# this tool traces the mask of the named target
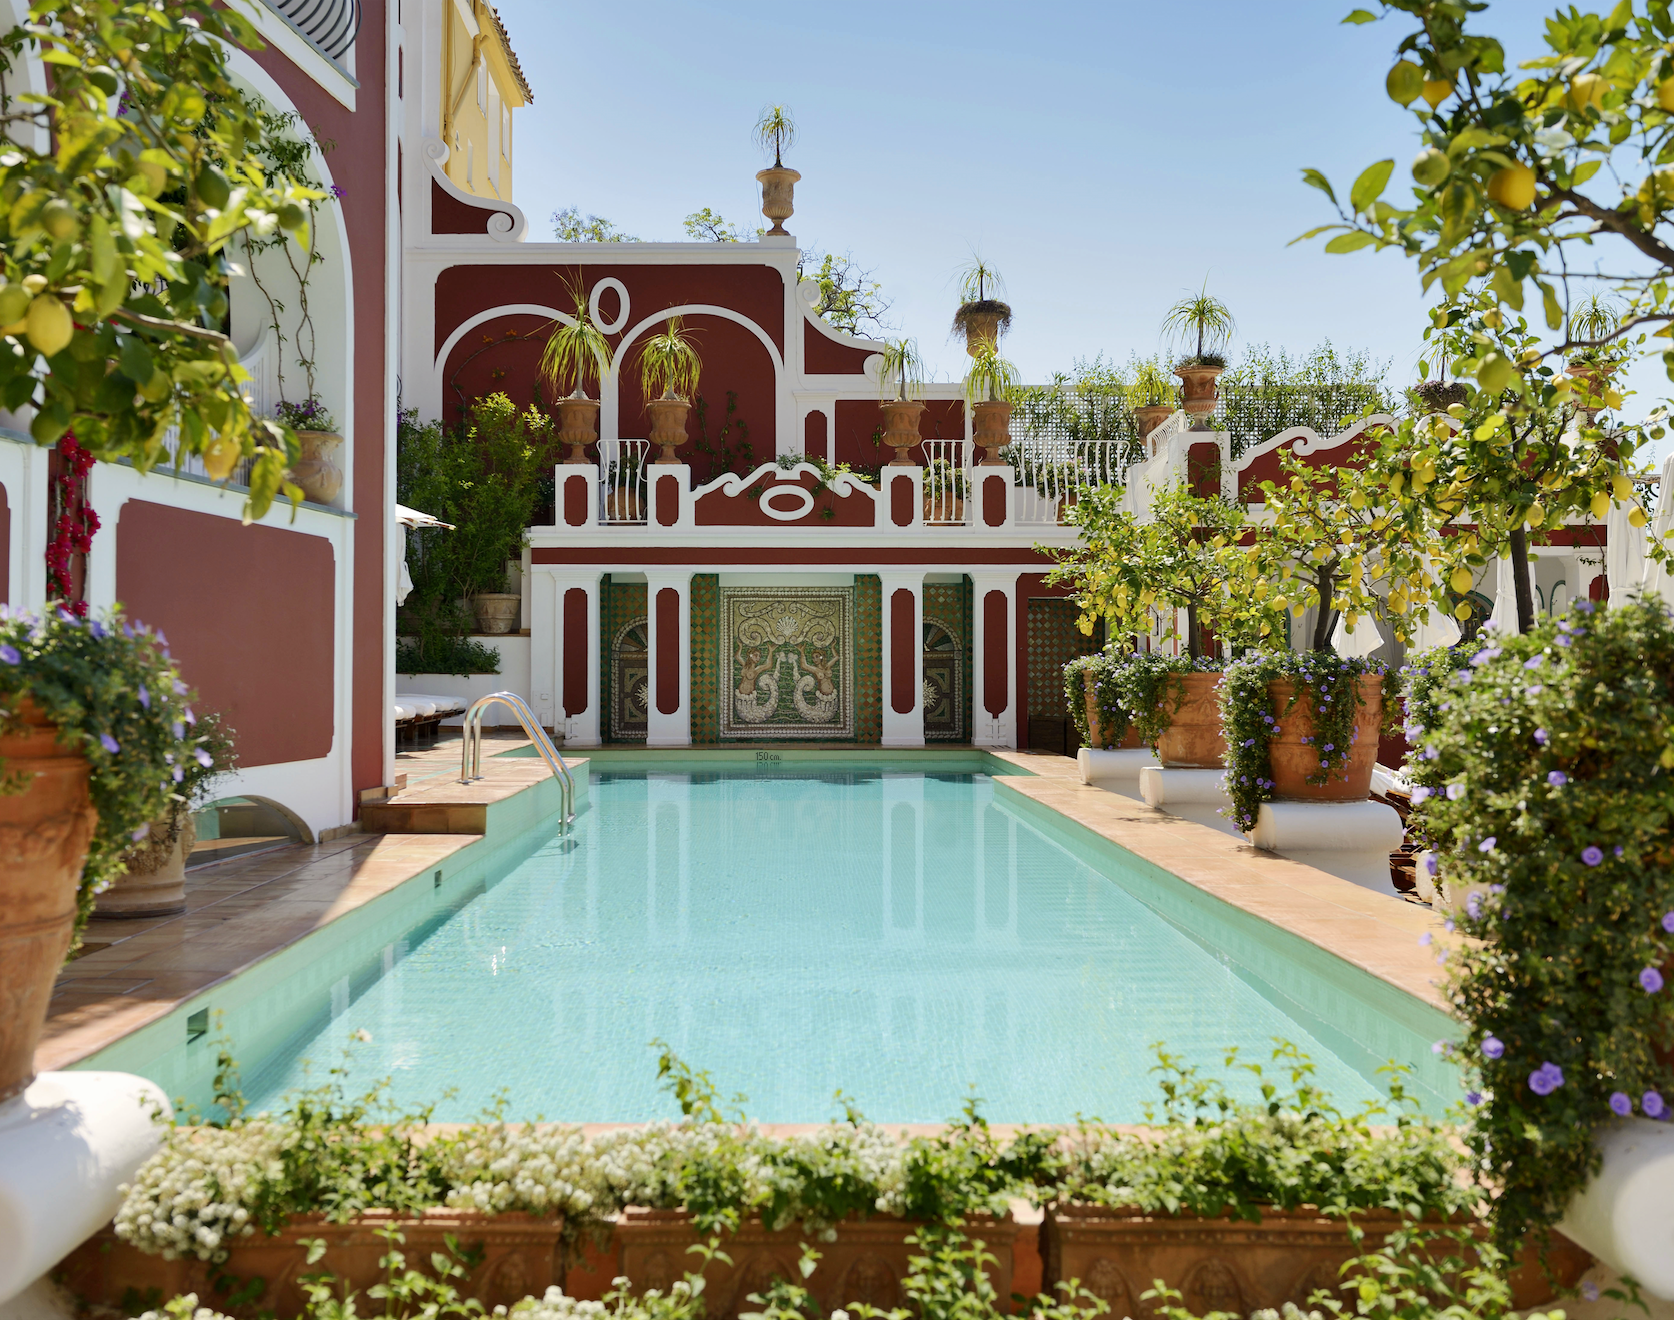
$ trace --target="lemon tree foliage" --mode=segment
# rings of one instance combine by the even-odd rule
[[[46,445],[72,431],[81,445],[103,460],[127,459],[143,471],[167,459],[166,437],[178,427],[180,453],[201,455],[209,475],[224,480],[242,458],[253,458],[246,517],[260,517],[280,492],[296,440],[285,426],[253,416],[241,386],[248,377],[226,332],[231,242],[244,235],[266,239],[285,232],[307,247],[309,203],[322,195],[262,169],[267,129],[257,107],[247,104],[228,76],[226,47],[262,45],[247,18],[202,0],[35,0],[28,20],[1,38],[8,58],[0,114],[10,139],[0,151],[0,404],[14,411],[33,404],[32,436]],[[37,57],[48,69],[47,91],[28,90],[22,70]]]
[[[1622,1],[1606,14],[1562,8],[1545,23],[1546,55],[1508,70],[1501,42],[1471,26],[1486,4],[1451,0],[1383,0],[1378,13],[1356,8],[1344,22],[1362,24],[1390,17],[1408,23],[1385,85],[1390,98],[1413,111],[1422,146],[1410,165],[1411,193],[1386,200],[1397,162],[1383,159],[1362,171],[1343,200],[1320,170],[1304,170],[1305,181],[1327,193],[1341,218],[1302,237],[1331,233],[1326,252],[1395,247],[1418,261],[1426,290],[1438,283],[1450,299],[1479,278],[1513,312],[1537,304],[1549,330],[1561,333],[1546,354],[1566,354],[1632,335],[1667,338],[1674,334],[1674,117],[1674,23],[1666,0]],[[1590,332],[1570,319],[1586,288],[1619,288],[1631,302],[1615,327]],[[1492,345],[1480,345],[1469,368],[1489,370],[1492,391],[1522,387],[1522,363],[1496,358]],[[1662,355],[1674,377],[1674,343]]]

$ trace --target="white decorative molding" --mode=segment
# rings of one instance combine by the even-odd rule
[[[573,324],[573,317],[544,304],[507,304],[477,313],[459,324],[444,342],[434,358],[435,371],[440,372],[452,350],[471,330],[491,320],[510,315],[526,314],[545,316],[566,324]]]
[[[351,112],[356,109],[357,80],[317,48],[282,16],[258,0],[247,0],[239,6],[240,12],[249,19],[267,44],[284,55],[292,64]]]
[[[718,493],[726,497],[736,497],[765,479],[775,482],[775,491],[763,496],[761,504],[770,517],[783,521],[792,521],[805,515],[814,503],[810,495],[808,508],[795,515],[778,513],[766,507],[771,494],[788,489],[796,489],[808,494],[798,480],[803,473],[820,479],[820,470],[808,462],[800,462],[791,467],[781,467],[775,462],[765,462],[746,475],[727,473],[691,491],[694,502],[711,493]],[[852,473],[839,473],[830,477],[826,485],[838,498],[860,492],[868,496],[877,504],[883,500],[883,493]],[[737,528],[737,532],[747,532],[749,528]],[[781,483],[796,483],[788,487]]]
[[[451,197],[467,206],[484,212],[484,233],[496,242],[509,244],[522,242],[527,230],[527,215],[511,201],[483,198],[462,189],[452,182],[441,167],[447,161],[449,150],[446,143],[437,138],[427,138],[422,145],[420,154],[427,167],[430,178]],[[433,213],[429,225],[431,241],[470,240],[476,236],[471,234],[436,233]]]
[[[630,310],[629,294],[623,282],[614,277],[603,277],[595,283],[588,299],[589,316],[603,333],[608,335],[618,333],[628,321]],[[619,310],[617,316],[608,322],[600,315],[600,295],[607,290],[614,290],[619,298]]]

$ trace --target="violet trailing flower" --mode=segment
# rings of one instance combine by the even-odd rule
[[[1581,859],[1588,867],[1595,867],[1601,864],[1604,859],[1603,851],[1595,845],[1589,845],[1581,852]]]
[[[1487,1059],[1498,1060],[1503,1056],[1505,1049],[1503,1042],[1493,1035],[1488,1035],[1483,1038],[1481,1046],[1481,1052]]]
[[[1637,979],[1640,985],[1647,994],[1659,993],[1664,987],[1664,979],[1662,973],[1656,967],[1646,967],[1639,974]]]
[[[1565,1084],[1565,1077],[1560,1066],[1547,1061],[1529,1075],[1528,1084],[1531,1091],[1542,1097],[1548,1096]]]
[[[1624,1117],[1629,1116],[1633,1109],[1633,1103],[1631,1099],[1624,1091],[1614,1091],[1609,1098],[1609,1107],[1616,1115]]]
[[[1641,1098],[1641,1110],[1647,1116],[1653,1118],[1661,1118],[1667,1110],[1666,1104],[1660,1094],[1654,1090],[1647,1090]]]

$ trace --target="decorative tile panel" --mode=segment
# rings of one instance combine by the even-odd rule
[[[719,741],[719,712],[718,703],[719,681],[719,579],[717,574],[693,574],[690,587],[691,665],[690,693],[691,709],[691,737],[694,744],[713,744]]]
[[[876,573],[855,576],[856,626],[856,678],[855,682],[856,740],[861,743],[881,744],[882,734],[882,595],[881,579]]]
[[[853,739],[856,731],[854,656],[855,589],[851,587],[794,588],[790,587],[720,588],[720,677],[719,736],[722,740],[776,738]]]
[[[607,717],[600,732],[607,741],[643,742],[646,737],[645,695],[648,687],[647,616],[647,588],[645,583],[615,583],[607,574],[601,582],[600,647],[601,702]]]

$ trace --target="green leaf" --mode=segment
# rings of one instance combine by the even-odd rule
[[[1599,171],[1603,163],[1602,159],[1593,159],[1584,162],[1577,166],[1573,174],[1573,185],[1578,187],[1588,181]]]
[[[1351,205],[1356,212],[1363,212],[1369,209],[1386,187],[1394,167],[1393,158],[1374,163],[1361,173],[1351,189]]]
[[[1326,225],[1318,226],[1289,241],[1288,246],[1313,238],[1322,233],[1349,228],[1342,224],[1328,224]]]
[[[1542,291],[1545,316],[1548,329],[1557,330],[1561,328],[1564,320],[1562,310],[1554,290],[1550,284],[1543,281],[1538,283]]]
[[[1325,252],[1335,254],[1352,252],[1370,245],[1376,241],[1372,235],[1358,230],[1351,230],[1332,239],[1325,246]]]
[[[1325,175],[1317,169],[1310,167],[1302,169],[1302,177],[1305,184],[1316,188],[1325,193],[1333,203],[1337,202],[1334,191]]]
[[[1377,21],[1377,16],[1364,9],[1355,9],[1340,22],[1345,25],[1361,25]]]

